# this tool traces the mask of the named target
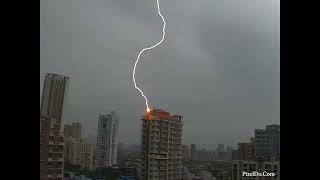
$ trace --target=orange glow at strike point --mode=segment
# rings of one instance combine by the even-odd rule
[[[152,110],[150,108],[147,108],[147,113],[148,113]]]

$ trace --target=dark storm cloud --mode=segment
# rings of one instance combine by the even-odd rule
[[[159,107],[184,116],[184,143],[196,143],[211,148],[220,143],[234,145],[240,140],[248,140],[253,134],[255,128],[261,128],[270,123],[279,123],[279,28],[279,1],[251,0],[174,0],[176,1],[160,0],[161,10],[167,21],[167,36],[163,44],[152,51],[144,54],[137,68],[137,81],[150,99],[152,107]],[[42,0],[41,5],[41,66],[40,81],[41,85],[46,72],[62,73],[71,76],[66,122],[79,121],[85,124],[85,132],[95,133],[98,113],[118,109],[121,117],[120,128],[121,140],[128,142],[138,142],[140,126],[140,118],[144,109],[144,100],[134,88],[131,79],[132,67],[139,50],[160,40],[162,24],[160,17],[156,13],[155,0],[121,0],[99,1],[73,0]]]

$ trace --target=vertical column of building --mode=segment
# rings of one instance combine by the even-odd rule
[[[48,173],[47,169],[48,163],[48,151],[49,133],[50,121],[48,117],[46,116],[41,116],[40,114],[40,125],[41,123],[40,132],[40,180],[47,180],[48,178]]]
[[[42,148],[40,155],[43,154],[40,158],[40,178],[43,179],[57,179],[55,180],[63,179],[63,165],[64,161],[63,157],[64,153],[64,137],[61,125],[62,125],[62,118],[64,106],[64,102],[66,98],[67,91],[69,78],[61,75],[55,74],[46,74],[42,95],[42,98],[40,114],[40,118],[42,119],[43,128],[40,129],[40,138],[43,140],[40,143],[40,148]],[[46,166],[43,165],[46,164]]]
[[[112,112],[109,114],[101,114],[99,117],[98,125],[97,142],[97,167],[105,167],[112,166],[117,164],[117,148],[119,132],[119,116],[115,113],[117,112]]]
[[[117,164],[117,156],[119,139],[119,121],[120,119],[118,115],[115,111],[113,111],[110,113],[112,122],[111,123],[111,130],[112,128],[111,137],[111,166]]]
[[[181,139],[182,133],[182,123],[181,116],[172,116],[167,112],[161,110],[157,110],[153,109],[153,110],[147,113],[142,120],[142,162],[141,167],[142,175],[142,179],[157,179],[162,180],[180,179],[181,175],[181,171],[182,155],[181,157],[182,149]]]
[[[174,123],[173,127],[174,131],[173,137],[174,147],[175,164],[174,170],[175,174],[173,178],[174,179],[181,179],[182,163],[182,126],[183,125],[182,120],[182,116],[174,116]]]
[[[100,167],[104,167],[106,164],[106,154],[107,156],[106,149],[106,125],[106,119],[104,115],[100,115],[98,120],[98,124],[97,141],[97,162],[96,166],[99,168]]]

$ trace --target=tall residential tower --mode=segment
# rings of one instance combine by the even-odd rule
[[[141,176],[143,180],[164,180],[181,179],[182,161],[182,143],[181,145],[182,137],[182,116],[176,115],[170,115],[170,113],[160,110],[153,109],[146,113],[142,120],[142,153]]]
[[[114,111],[113,111],[109,114],[101,114],[99,117],[98,123],[97,144],[97,167],[109,167],[117,164],[117,148],[119,139],[119,118],[118,114]]]
[[[64,157],[63,159],[64,137],[62,127],[62,121],[63,109],[65,108],[64,104],[68,87],[69,78],[65,76],[54,74],[48,73],[45,78],[43,90],[42,95],[41,107],[40,112],[40,180],[63,180],[63,169]]]

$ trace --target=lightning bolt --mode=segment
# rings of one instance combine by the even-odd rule
[[[157,4],[157,10],[158,14],[161,18],[163,23],[162,33],[162,37],[160,41],[154,45],[146,48],[144,48],[140,51],[136,60],[134,64],[133,72],[132,74],[133,82],[135,87],[141,94],[144,98],[145,99],[146,109],[148,113],[150,110],[148,102],[148,98],[145,96],[143,91],[137,86],[135,78],[136,68],[138,62],[139,62],[141,54],[145,51],[150,50],[156,47],[162,43],[164,39],[165,35],[165,33],[166,23],[164,18],[162,14],[161,13],[159,2],[159,0],[156,0]]]

